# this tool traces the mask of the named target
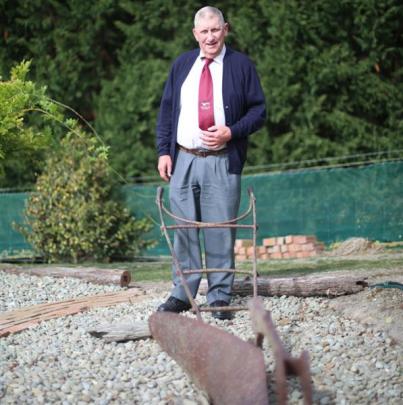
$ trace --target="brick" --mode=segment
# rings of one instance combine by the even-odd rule
[[[284,259],[288,259],[292,257],[290,253],[289,252],[285,252],[284,254],[283,252],[283,257]]]
[[[239,247],[234,249],[235,254],[246,255],[246,248],[244,247]]]
[[[289,235],[285,237],[285,242],[286,244],[290,244],[293,243],[293,238],[295,238],[291,235]]]
[[[282,259],[282,257],[283,257],[281,252],[278,252],[270,254],[270,258],[273,259]]]
[[[293,243],[293,244],[288,245],[288,251],[290,252],[294,252],[292,253],[298,252],[302,250],[301,245]]]
[[[294,243],[299,244],[303,244],[307,243],[316,242],[317,240],[315,236],[299,235],[298,236],[294,236],[293,239]]]
[[[283,237],[277,237],[276,239],[276,243],[277,245],[281,245],[285,244],[285,238]]]
[[[247,248],[246,247],[246,252],[247,256],[252,256],[254,253],[254,247],[252,246]]]
[[[257,250],[258,254],[267,254],[267,247],[263,246],[257,246]]]
[[[236,239],[235,243],[235,247],[248,247],[252,246],[253,242],[251,239]]]
[[[268,253],[272,254],[275,253],[279,253],[280,251],[280,246],[276,245],[277,246],[272,246],[267,248]]]
[[[247,256],[245,255],[238,255],[235,257],[237,261],[243,261],[247,259]]]
[[[313,243],[308,243],[301,245],[302,249],[302,251],[314,251],[315,249],[315,244]]]
[[[283,253],[288,252],[288,245],[280,245],[280,251]]]
[[[271,256],[267,253],[263,254],[260,256],[261,261],[262,260],[268,260],[270,257]]]
[[[264,238],[262,242],[263,246],[269,247],[277,245],[276,244],[276,238]]]

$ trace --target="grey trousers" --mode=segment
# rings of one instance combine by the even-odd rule
[[[206,222],[218,222],[232,219],[237,216],[240,202],[240,175],[228,174],[228,156],[225,154],[217,156],[199,157],[179,150],[173,175],[170,181],[170,203],[171,211],[176,215],[191,220]],[[234,245],[236,230],[227,228],[202,229],[206,264],[207,268],[219,268],[234,269]],[[181,229],[175,231],[174,242],[174,250],[182,270],[199,269],[203,268],[201,247],[198,229]],[[233,273],[208,273],[208,286],[207,300],[209,304],[217,300],[221,300],[229,303],[231,298],[231,291],[234,277]],[[176,272],[175,266],[172,267],[174,288],[171,295],[187,303],[188,300],[180,279]],[[196,296],[202,276],[201,274],[187,275],[187,283],[194,298]]]

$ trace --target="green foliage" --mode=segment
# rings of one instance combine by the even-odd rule
[[[260,28],[259,33],[252,29],[252,35],[248,35],[244,17],[249,4],[242,6],[234,17],[235,36],[244,50],[257,62],[266,96],[268,109],[267,135],[270,139],[262,149],[259,137],[252,137],[251,163],[285,162],[388,150],[400,149],[399,135],[402,129],[403,88],[401,62],[403,58],[403,39],[399,22],[403,13],[401,2],[390,0],[372,1],[362,0],[358,1],[346,0],[338,2],[320,0],[306,1],[289,0],[268,2],[261,0],[255,9],[256,23]]]
[[[30,62],[23,62],[12,68],[10,80],[0,82],[0,186],[7,186],[3,179],[10,170],[15,170],[23,179],[20,184],[29,179],[33,181],[32,170],[36,165],[37,159],[49,144],[51,132],[49,123],[44,122],[41,128],[30,124],[30,118],[33,111],[39,111],[47,117],[51,116],[56,119],[60,119],[60,115],[56,106],[48,100],[45,94],[46,89],[26,79],[30,66]],[[27,174],[21,169],[26,167],[24,163],[29,162],[30,169]]]
[[[59,100],[79,111],[87,118],[94,118],[93,98],[99,92],[101,80],[111,76],[116,65],[115,50],[119,49],[123,37],[113,24],[116,19],[125,19],[125,14],[121,11],[118,0],[104,0],[88,2],[79,0],[56,1],[48,0],[0,0],[0,8],[2,12],[2,21],[0,43],[0,58],[2,70],[0,74],[5,74],[15,62],[24,59],[32,59],[32,74],[35,82],[46,84],[53,98]]]
[[[47,160],[44,171],[37,182],[35,191],[28,201],[26,212],[26,226],[21,230],[38,253],[44,256],[47,261],[58,261],[109,260],[113,258],[137,254],[151,243],[141,240],[142,234],[151,228],[148,219],[135,220],[125,208],[117,201],[104,147],[99,147],[97,140],[85,134],[70,120],[68,124],[72,129],[61,142],[60,149]]]
[[[24,119],[27,112],[41,108],[44,103],[44,93],[45,89],[37,87],[33,82],[24,80],[27,74],[29,69],[30,62],[23,62],[12,69],[10,81],[0,81],[0,159],[3,160],[14,151],[19,149],[34,150],[43,146],[46,142],[46,136],[42,133],[37,132],[32,128],[25,125]]]

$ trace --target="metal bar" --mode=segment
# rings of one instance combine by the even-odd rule
[[[203,222],[197,221],[188,220],[188,219],[177,216],[172,213],[164,206],[162,200],[161,203],[161,209],[170,217],[178,221],[190,224],[197,225],[203,224]],[[251,211],[252,207],[252,203],[251,200],[250,200],[248,209],[242,214],[239,216],[233,219],[226,221],[220,222],[217,224],[223,225],[228,224],[235,223],[247,217]],[[161,187],[158,188],[161,189]]]
[[[252,271],[245,270],[231,269],[194,269],[190,270],[182,270],[183,274],[189,274],[208,273],[216,273],[221,272],[236,273],[252,275]]]
[[[234,311],[248,310],[248,307],[246,306],[225,306],[223,307],[199,307],[199,310],[202,312],[210,312],[223,311],[236,312]]]
[[[256,335],[256,344],[261,347],[265,335],[271,344],[276,363],[275,377],[276,381],[277,399],[279,404],[287,404],[287,384],[286,375],[297,375],[300,381],[304,399],[304,404],[308,405],[312,404],[312,389],[309,362],[309,355],[305,350],[299,358],[291,357],[285,349],[273,323],[270,312],[265,310],[261,298],[255,297],[250,300],[248,304],[250,311],[252,322],[252,327]]]
[[[196,303],[191,293],[183,273],[178,259],[176,255],[165,224],[162,212],[162,199],[163,191],[162,187],[158,187],[157,192],[157,200],[156,200],[159,210],[160,218],[162,226],[161,226],[173,259],[174,264],[176,273],[180,278],[187,297],[191,305],[193,311],[196,315],[198,320],[202,322],[202,320],[198,305]]]
[[[218,224],[204,223],[206,224],[191,225],[187,224],[177,225],[171,225],[165,226],[165,228],[171,230],[176,229],[197,228],[201,229],[206,228],[247,228],[252,229],[256,228],[252,225],[240,224]]]
[[[248,191],[250,196],[252,208],[253,222],[253,297],[257,297],[257,263],[256,240],[257,236],[256,207],[256,201],[255,197],[251,188],[249,188]]]

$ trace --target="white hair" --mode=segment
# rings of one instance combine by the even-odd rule
[[[202,19],[209,15],[213,14],[219,18],[220,25],[224,25],[225,21],[222,13],[218,8],[210,6],[205,6],[196,12],[194,19],[194,26],[196,27],[198,24],[200,19]]]

